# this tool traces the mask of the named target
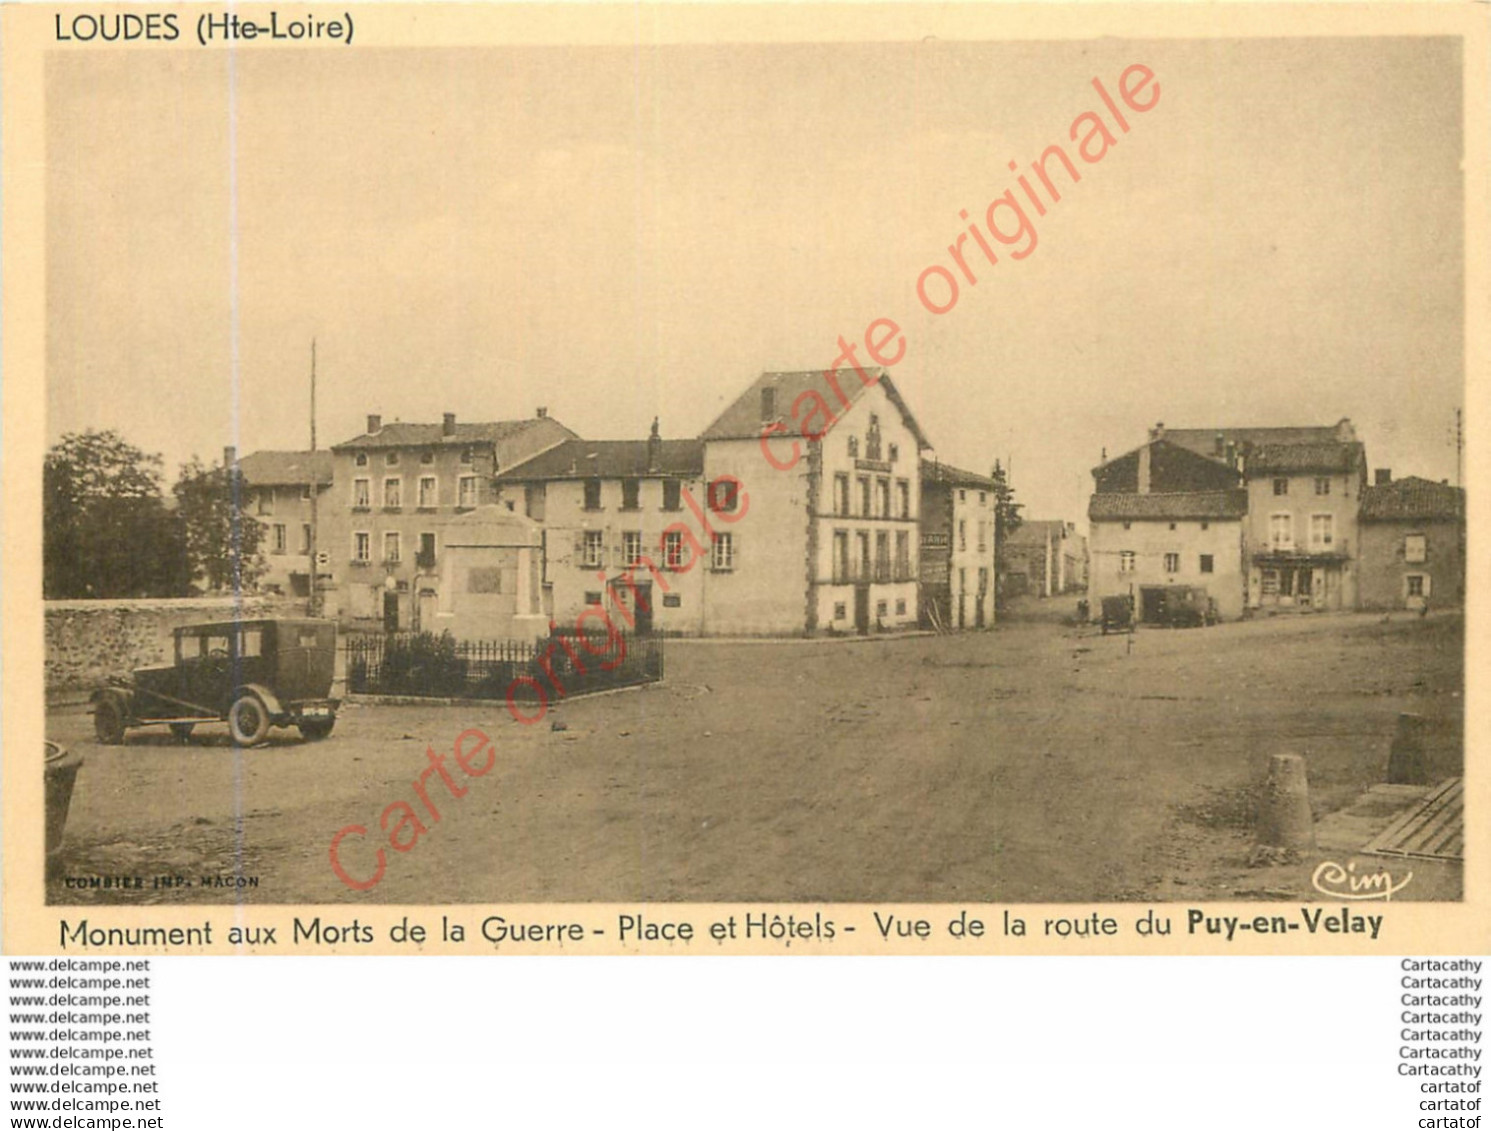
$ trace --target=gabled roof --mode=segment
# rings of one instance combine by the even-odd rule
[[[967,487],[984,490],[993,490],[994,482],[991,477],[962,469],[953,465],[923,458],[920,462],[920,476],[923,484],[944,484],[957,487]]]
[[[1248,499],[1246,489],[1240,488],[1220,491],[1148,494],[1112,493],[1091,495],[1088,515],[1091,520],[1241,520],[1247,513]]]
[[[836,423],[846,409],[821,370],[764,372],[700,435],[702,440],[759,439],[764,426],[774,421],[783,424],[791,434],[800,432],[799,423],[791,416],[793,406],[804,393],[816,392],[833,412]],[[931,445],[885,369],[871,366],[864,369],[884,390],[917,440],[919,449],[929,449]],[[868,388],[853,368],[838,370],[838,383],[852,407]],[[774,412],[770,420],[762,419],[762,390],[774,389]]]
[[[1249,454],[1245,465],[1248,476],[1318,472],[1344,473],[1360,469],[1365,463],[1364,446],[1359,442],[1330,441],[1282,444],[1265,444],[1255,447]]]
[[[1408,476],[1388,484],[1366,486],[1361,493],[1359,516],[1361,521],[1455,521],[1463,519],[1465,512],[1465,489],[1413,476]]]
[[[308,485],[313,481],[319,485],[329,485],[332,481],[333,458],[331,451],[274,451],[264,450],[245,455],[237,461],[237,466],[246,483],[257,486]]]
[[[649,466],[649,440],[588,441],[577,439],[566,441],[508,468],[496,477],[500,481],[526,482],[559,479],[657,477],[697,478],[703,474],[703,442],[699,440],[660,440],[656,467]]]
[[[576,438],[576,434],[551,417],[535,417],[520,420],[455,424],[452,435],[446,435],[443,423],[392,422],[384,424],[378,432],[358,436],[333,446],[332,451],[442,445],[463,445],[475,443],[497,443],[518,437],[535,430],[558,430],[557,439]]]

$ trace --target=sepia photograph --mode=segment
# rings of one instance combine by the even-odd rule
[[[233,50],[61,42],[44,59],[44,418],[4,424],[45,434],[40,543],[45,654],[6,660],[44,669],[46,905],[874,904],[1277,903],[1366,906],[1464,900],[1467,549],[1466,42],[1448,34],[1009,38],[878,37],[386,46],[356,9],[344,43],[303,50],[260,40]]]

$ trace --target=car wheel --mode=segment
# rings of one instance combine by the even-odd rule
[[[267,709],[257,695],[247,694],[235,701],[230,709],[228,720],[231,736],[235,745],[242,747],[253,746],[263,742],[270,728],[271,722]]]
[[[321,719],[310,721],[303,721],[297,724],[299,730],[304,739],[308,741],[316,741],[326,738],[332,732],[335,722],[335,717],[328,719]]]
[[[109,697],[99,700],[95,706],[94,715],[96,739],[101,743],[109,745],[123,744],[125,733],[125,723],[123,711],[117,699]]]
[[[188,740],[193,732],[195,724],[187,722],[188,723],[171,723],[169,728],[173,736],[184,742]]]

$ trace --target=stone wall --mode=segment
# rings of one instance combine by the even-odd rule
[[[135,668],[172,662],[172,630],[185,625],[240,617],[293,616],[304,614],[304,602],[278,597],[249,596],[236,603],[233,598],[196,598],[120,600],[61,600],[45,602],[45,675],[48,697],[91,689],[113,675],[127,673]]]

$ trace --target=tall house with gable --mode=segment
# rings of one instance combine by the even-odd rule
[[[310,596],[311,493],[316,491],[320,515],[326,514],[333,476],[333,457],[330,451],[256,451],[235,461],[233,448],[225,448],[225,464],[237,466],[243,483],[242,514],[254,519],[262,529],[259,543],[266,567],[258,582],[261,589],[301,598]]]
[[[921,499],[920,456],[931,446],[887,370],[848,368],[828,374],[819,370],[763,373],[736,397],[703,433],[705,482],[738,483],[739,507],[713,524],[702,630],[713,635],[863,633],[914,627],[918,618],[919,527]]]

